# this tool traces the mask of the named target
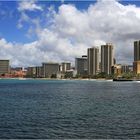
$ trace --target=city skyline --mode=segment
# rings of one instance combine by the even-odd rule
[[[0,15],[1,19],[0,28],[0,50],[0,59],[9,59],[12,66],[23,66],[38,65],[44,62],[63,62],[68,61],[74,63],[74,59],[83,55],[87,54],[87,48],[94,46],[98,46],[105,45],[107,41],[113,43],[114,47],[115,57],[117,59],[117,63],[126,64],[133,64],[133,42],[140,39],[140,31],[139,27],[140,17],[140,2],[136,1],[119,1],[111,0],[107,1],[105,0],[91,1],[85,2],[87,1],[57,1],[32,1],[0,1]]]
[[[16,68],[23,67],[21,68],[34,67],[39,67],[44,63],[52,64],[56,64],[62,65],[63,63],[70,64],[71,64],[71,68],[76,68],[77,63],[76,65],[78,59],[81,60],[87,59],[86,60],[89,62],[86,62],[87,68],[91,66],[88,65],[95,65],[95,70],[97,72],[92,72],[94,73],[98,73],[99,69],[103,72],[106,71],[103,67],[105,66],[106,68],[107,69],[112,66],[116,64],[116,58],[114,56],[114,44],[110,43],[106,43],[105,45],[97,46],[93,46],[89,48],[87,48],[86,53],[82,55],[82,54],[78,57],[72,58],[74,59],[74,63],[73,61],[56,61],[58,60],[52,61],[43,61],[37,65],[33,64],[32,64],[25,66],[20,65],[12,66],[11,61],[11,59],[3,59],[5,58],[0,59],[0,61],[9,61],[9,66],[12,68]],[[139,59],[139,45],[138,48],[137,47],[138,51],[135,49],[135,42],[140,42],[140,40],[136,41],[136,39],[133,43],[133,61],[129,64],[119,63],[117,62],[118,65],[130,65],[132,66],[135,61],[135,58],[138,57]],[[97,61],[96,64],[94,64],[95,62],[92,61]],[[105,49],[106,47],[106,51],[102,51]],[[108,74],[111,72],[107,72]],[[90,63],[92,64],[87,64]],[[103,64],[106,63],[105,65]],[[139,61],[138,59],[137,61]],[[88,73],[90,73],[89,71]],[[96,51],[93,51],[94,50]],[[92,58],[89,58],[90,57]],[[91,60],[92,59],[94,60]],[[91,61],[93,62],[90,62]],[[111,62],[108,62],[109,61]]]
[[[51,62],[42,62],[42,66],[28,66],[27,68],[19,67],[14,68],[10,66],[9,60],[0,60],[0,72],[2,77],[22,77],[26,76],[32,78],[72,78],[76,77],[85,78],[95,78],[111,76],[112,77],[118,76],[119,77],[125,75],[125,76],[129,74],[129,76],[139,76],[140,72],[140,40],[138,41],[134,41],[134,58],[133,65],[131,65],[117,64],[115,59],[114,56],[114,47],[112,43],[106,43],[106,45],[101,45],[100,49],[101,53],[99,55],[99,48],[95,47],[89,48],[87,50],[87,55],[82,55],[80,59],[80,57],[75,58],[75,67],[71,66],[71,62],[61,62],[61,64],[57,62],[49,63]],[[99,62],[99,58],[100,56],[101,60]]]

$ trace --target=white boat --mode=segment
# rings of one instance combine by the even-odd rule
[[[105,81],[110,81],[110,82],[114,80],[112,79],[107,80]]]

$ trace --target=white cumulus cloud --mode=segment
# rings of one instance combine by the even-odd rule
[[[19,5],[18,10],[21,11],[27,11],[25,10],[29,11],[33,11],[38,10],[43,11],[43,8],[40,6],[36,4],[34,0],[29,0],[31,1],[23,1],[19,2]]]
[[[12,65],[20,65],[24,66],[33,65],[38,65],[42,62],[53,62],[70,61],[74,62],[74,58],[82,55],[87,53],[87,48],[94,46],[99,46],[106,43],[106,42],[114,44],[115,54],[118,63],[132,64],[133,58],[133,40],[140,40],[140,30],[139,26],[140,20],[140,8],[133,5],[121,5],[118,1],[112,0],[108,1],[104,0],[98,0],[95,4],[91,5],[85,10],[81,10],[77,9],[74,5],[66,4],[62,4],[56,12],[54,8],[51,8],[50,13],[46,13],[47,17],[49,17],[49,14],[53,14],[51,25],[42,27],[38,22],[31,22],[37,25],[35,31],[36,37],[37,35],[37,40],[33,42],[25,44],[20,43],[10,43],[3,39],[0,40],[0,49],[4,49],[0,52],[0,56],[4,58],[10,58]],[[34,6],[29,7],[32,9],[41,10],[35,3],[29,3]],[[27,15],[22,15],[23,20],[29,22]],[[24,8],[20,6],[21,10],[26,10],[29,8],[28,3]],[[46,23],[49,22],[47,18],[44,15],[44,19],[46,18]],[[33,21],[39,21],[34,19],[33,19]],[[32,32],[33,28],[29,31]]]

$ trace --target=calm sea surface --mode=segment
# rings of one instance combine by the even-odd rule
[[[115,138],[120,139],[124,138],[125,139],[140,139],[140,83],[134,82],[120,82],[94,81],[52,80],[0,80],[0,138],[29,138],[27,139],[34,138],[40,139],[44,138],[48,139],[53,138],[72,138],[70,139],[92,138],[96,139],[98,138],[113,139]]]

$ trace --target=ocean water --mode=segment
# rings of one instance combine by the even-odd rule
[[[119,82],[97,81],[59,80],[0,80],[0,138],[25,139],[29,139],[33,138],[40,139],[62,139],[66,138],[71,139],[135,139],[140,139],[140,83],[134,82]]]

